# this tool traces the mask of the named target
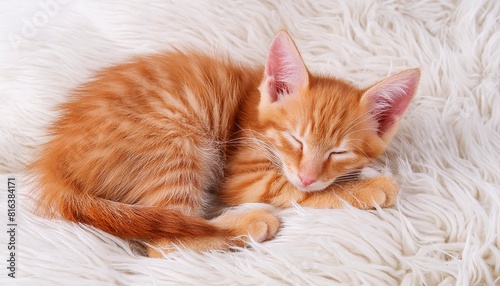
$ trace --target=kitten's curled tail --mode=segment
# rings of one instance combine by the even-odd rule
[[[89,196],[80,196],[71,199],[67,202],[68,208],[62,212],[66,219],[71,221],[84,223],[98,228],[116,236],[127,239],[152,240],[163,238],[197,237],[202,236],[206,237],[223,235],[224,231],[213,225],[203,218],[185,215],[180,212],[164,207],[156,207],[126,204]]]
[[[212,224],[208,221],[200,217],[190,216],[185,215],[178,211],[162,207],[135,205],[117,202],[74,191],[61,194],[61,190],[49,189],[46,185],[39,198],[39,211],[50,214],[58,213],[64,219],[93,226],[121,238],[147,241],[151,241],[163,238],[202,237],[224,236],[226,231]]]

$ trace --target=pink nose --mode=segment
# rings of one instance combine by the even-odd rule
[[[301,181],[304,186],[307,186],[313,183],[317,180],[315,177],[309,175],[299,174],[299,177]]]

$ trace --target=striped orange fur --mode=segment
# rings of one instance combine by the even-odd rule
[[[61,116],[52,126],[50,140],[44,145],[38,158],[30,167],[40,182],[39,209],[49,215],[59,214],[63,219],[88,224],[123,238],[144,241],[169,252],[173,243],[199,251],[214,249],[228,249],[231,245],[244,246],[244,236],[260,241],[272,238],[280,227],[279,219],[267,208],[256,208],[244,211],[230,210],[213,219],[204,218],[212,200],[210,193],[215,190],[220,200],[232,206],[248,202],[263,202],[282,207],[290,206],[294,201],[304,205],[320,207],[340,207],[343,199],[360,208],[372,208],[374,204],[391,205],[399,189],[392,178],[384,176],[339,182],[338,177],[362,167],[382,153],[396,131],[398,122],[409,104],[418,82],[419,70],[404,71],[367,89],[359,89],[340,80],[311,74],[304,65],[297,49],[286,32],[279,32],[271,46],[265,67],[251,67],[194,52],[173,51],[158,55],[146,56],[102,71],[91,81],[78,88],[69,101],[61,106]],[[150,256],[162,256],[158,250],[149,249]]]

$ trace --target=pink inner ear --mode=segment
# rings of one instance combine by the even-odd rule
[[[307,86],[308,80],[308,75],[307,70],[303,63],[302,59],[293,42],[286,32],[280,32],[273,41],[270,47],[266,64],[265,73],[268,83],[269,95],[272,102],[278,101],[282,97],[294,92],[297,89],[301,87]]]
[[[367,91],[363,97],[368,99],[370,102],[372,112],[378,124],[378,133],[380,136],[387,132],[402,116],[408,107],[415,93],[418,84],[420,73],[417,69],[402,72],[391,77],[379,83]]]
[[[272,103],[273,102],[277,101],[284,95],[289,94],[291,93],[291,89],[290,85],[286,84],[287,83],[271,80],[269,80],[268,84],[269,94]]]

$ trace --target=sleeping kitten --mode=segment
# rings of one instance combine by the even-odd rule
[[[280,207],[290,207],[294,201],[305,206],[332,208],[342,207],[342,200],[363,209],[392,205],[398,192],[398,186],[391,176],[377,175],[364,179],[346,180],[354,170],[360,170],[382,153],[397,130],[398,123],[413,97],[419,78],[419,71],[415,69],[402,72],[366,89],[359,89],[340,80],[311,74],[305,66],[290,36],[282,31],[277,34],[271,45],[265,67],[251,67],[193,52],[172,52],[139,58],[131,62],[105,69],[92,80],[76,90],[69,101],[61,106],[61,117],[52,125],[50,141],[43,146],[40,156],[30,167],[40,181],[39,209],[48,215],[59,215],[66,220],[88,224],[125,239],[142,241],[150,244],[149,255],[156,257],[173,250],[173,244],[198,251],[244,246],[250,237],[259,242],[275,237],[281,223],[269,206],[257,204],[230,209],[214,219],[205,219],[210,203],[210,190],[216,190],[220,200],[229,205],[238,205],[251,202],[261,202]]]

